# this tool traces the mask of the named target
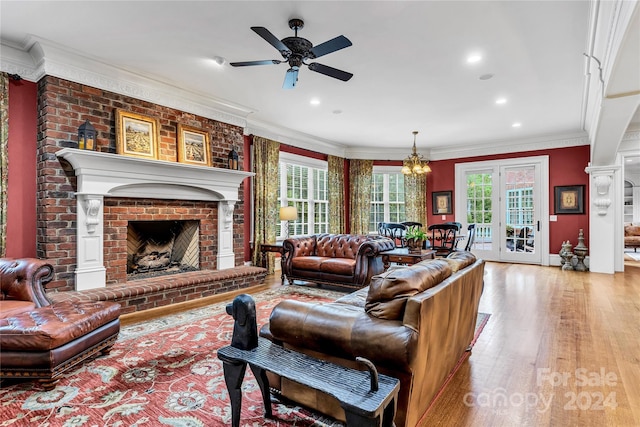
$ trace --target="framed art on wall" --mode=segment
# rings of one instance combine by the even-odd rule
[[[572,186],[554,186],[555,214],[584,214],[584,185],[574,185]]]
[[[432,204],[433,214],[437,214],[448,215],[452,214],[452,191],[443,191],[439,192],[432,192]]]
[[[159,123],[157,119],[128,111],[116,109],[116,153],[131,156],[149,159],[158,159]]]
[[[177,148],[178,156],[178,162],[183,163],[205,166],[211,166],[211,159],[209,145],[209,133],[186,125],[178,124],[178,144]]]

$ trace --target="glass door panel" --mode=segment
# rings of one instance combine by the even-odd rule
[[[538,173],[536,165],[518,165],[511,167],[502,167],[500,173],[502,185],[502,197],[504,209],[504,215],[501,222],[501,240],[502,244],[501,259],[507,261],[515,261],[539,263],[541,259],[540,252],[536,244],[536,238],[539,226],[539,217],[536,204],[539,192],[536,178]]]

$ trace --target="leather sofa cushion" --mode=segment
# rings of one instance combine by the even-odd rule
[[[452,271],[448,263],[443,260],[429,260],[404,268],[397,268],[373,277],[370,284],[365,307],[367,313],[377,318],[391,320],[402,320],[407,298],[417,294],[438,284],[451,275]]]
[[[291,259],[292,269],[312,271],[342,275],[355,275],[355,270],[356,260],[348,258],[332,258],[316,256],[302,256]]]
[[[32,310],[36,308],[35,302],[29,301],[5,300],[0,300],[0,317],[7,317],[15,315],[23,312],[27,312]]]
[[[624,230],[625,236],[640,236],[640,226],[636,225],[625,225]]]
[[[0,347],[4,350],[35,351],[47,351],[58,347],[85,335],[103,325],[118,318],[120,314],[120,304],[112,302],[76,302],[64,301],[30,311],[21,313],[0,319]]]
[[[454,251],[445,258],[445,261],[448,263],[452,270],[452,274],[472,264],[476,261],[476,257],[470,252],[464,251]]]

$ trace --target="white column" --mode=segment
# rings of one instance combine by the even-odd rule
[[[77,267],[75,271],[75,290],[82,290],[105,287],[106,285],[106,269],[103,262],[103,241],[104,237],[103,224],[103,195],[77,193]]]
[[[591,272],[613,274],[616,270],[616,259],[618,255],[622,237],[622,229],[620,224],[616,224],[616,218],[621,215],[620,208],[622,204],[615,190],[619,171],[619,166],[610,166],[587,167],[585,171],[590,174],[590,209],[589,226],[590,230],[589,247],[589,268]]]
[[[218,270],[226,269],[235,267],[235,257],[233,245],[233,215],[235,204],[234,200],[219,201],[218,214],[218,247],[217,262]]]

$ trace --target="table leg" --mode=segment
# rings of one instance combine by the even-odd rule
[[[272,410],[270,394],[269,382],[265,370],[258,367],[250,364],[250,367],[253,373],[255,378],[259,385],[261,392],[263,400],[264,408],[264,418],[272,418]]]
[[[224,377],[231,403],[232,417],[232,427],[239,427],[240,421],[240,416],[242,401],[241,387],[244,377],[246,369],[246,362],[237,362],[235,363],[223,361],[223,365]]]

